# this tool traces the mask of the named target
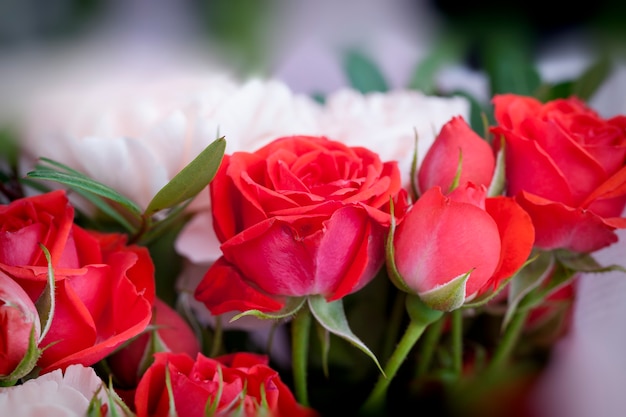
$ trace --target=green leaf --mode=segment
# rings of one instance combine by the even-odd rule
[[[276,312],[272,312],[266,313],[259,310],[248,310],[232,317],[229,322],[231,323],[235,321],[244,316],[251,315],[261,319],[271,319],[278,320],[286,318],[295,315],[300,309],[304,305],[305,299],[304,297],[290,297],[287,301],[284,307],[280,310]]]
[[[38,343],[42,341],[50,329],[55,311],[55,281],[54,270],[51,263],[51,259],[49,251],[44,245],[40,244],[42,250],[47,261],[48,270],[46,287],[35,303],[35,306],[38,312],[41,323],[42,331]]]
[[[612,61],[607,57],[605,56],[600,58],[592,65],[573,83],[572,90],[572,94],[585,101],[589,100],[608,77],[611,73],[612,69]]]
[[[526,296],[534,290],[542,285],[551,275],[554,271],[555,262],[555,258],[551,252],[540,252],[538,256],[534,257],[534,261],[529,263],[516,274],[510,282],[509,286],[508,305],[502,325],[503,331],[511,320],[519,305]]]
[[[325,329],[339,337],[349,342],[366,354],[374,361],[380,371],[384,376],[384,372],[377,358],[372,352],[351,330],[346,318],[343,306],[343,301],[339,300],[331,302],[327,302],[322,295],[316,295],[308,297],[308,303],[311,311],[318,323],[322,325]]]
[[[387,84],[381,72],[371,59],[361,52],[356,50],[348,50],[343,58],[343,65],[351,86],[362,93],[379,92],[384,92],[388,90]]]
[[[222,137],[214,141],[210,144],[192,161],[185,167],[160,190],[156,194],[151,201],[148,206],[145,213],[148,216],[163,209],[175,206],[189,199],[194,197],[208,185],[214,177],[220,165],[223,158],[226,145],[226,140]]]
[[[446,283],[419,295],[422,301],[430,308],[443,311],[452,311],[459,308],[464,305],[465,299],[466,283],[473,271],[473,270],[452,279]]]
[[[141,220],[141,210],[138,205],[128,199],[113,189],[103,184],[82,175],[79,176],[72,173],[63,173],[44,168],[33,171],[26,174],[27,178],[52,181],[66,185],[73,189],[80,189],[108,199],[117,203],[126,208],[137,220]]]

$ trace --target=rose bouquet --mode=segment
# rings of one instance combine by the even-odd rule
[[[293,94],[279,83],[256,81],[240,85],[227,79],[191,85],[194,94],[160,95],[158,103],[138,98],[140,112],[122,111],[91,120],[78,112],[35,114],[2,171],[0,220],[0,409],[13,417],[41,413],[99,416],[233,416],[400,415],[410,410],[450,416],[538,415],[528,396],[549,359],[554,342],[567,332],[579,274],[620,270],[621,266],[598,264],[593,253],[618,241],[616,230],[626,228],[626,117],[602,118],[582,100],[572,97],[540,101],[528,96],[505,94],[493,96],[494,118],[481,137],[468,123],[469,107],[463,98],[427,97],[416,92],[366,94],[344,91],[328,97],[324,104]],[[142,115],[132,129],[126,125],[129,113]],[[235,121],[226,106],[245,106]],[[118,101],[133,110],[127,92]],[[52,137],[64,144],[62,148],[51,146]]]

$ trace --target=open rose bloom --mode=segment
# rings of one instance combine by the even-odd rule
[[[626,201],[626,116],[618,116],[605,120],[576,98],[557,100],[544,104],[531,98],[508,95],[494,97],[495,115],[499,125],[492,130],[496,136],[505,138],[507,190],[531,215],[536,228],[536,246],[547,249],[563,248],[578,252],[592,252],[617,241],[614,229],[626,227],[626,220],[620,217]]]
[[[224,255],[208,270],[195,295],[215,314],[256,309],[263,311],[279,311],[289,298],[323,295],[328,301],[337,300],[361,288],[369,282],[384,264],[383,244],[390,217],[388,212],[389,200],[397,197],[401,190],[400,177],[396,162],[382,162],[376,154],[364,148],[350,147],[323,137],[294,136],[278,139],[253,153],[240,152],[227,156],[211,186],[212,201],[221,203],[213,205],[213,222]]]
[[[126,244],[126,235],[103,233],[85,230],[74,223],[74,210],[63,190],[21,199],[0,207],[0,270],[20,285],[34,303],[39,298],[48,283],[48,262],[39,244],[49,249],[55,282],[55,306],[49,330],[39,345],[44,350],[36,365],[44,372],[74,364],[92,365],[107,356],[123,343],[142,332],[150,322],[152,306],[155,294],[154,266],[146,248]]]

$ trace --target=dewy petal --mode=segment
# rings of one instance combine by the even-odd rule
[[[228,262],[225,258],[221,257],[211,266],[198,286],[195,291],[195,298],[205,304],[212,314],[217,315],[232,311],[245,311],[253,309],[257,309],[263,312],[276,311],[280,310],[284,304],[276,299],[262,293],[245,282],[236,268]]]

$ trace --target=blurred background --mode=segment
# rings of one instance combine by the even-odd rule
[[[282,79],[294,92],[311,95],[323,102],[326,94],[346,86],[365,92],[411,88],[435,95],[463,94],[473,103],[471,126],[482,133],[481,113],[490,117],[490,96],[503,91],[535,96],[543,100],[575,94],[589,101],[592,107],[606,117],[626,113],[626,1],[599,0],[563,9],[548,1],[528,0],[463,2],[451,0],[127,0],[0,0],[0,140],[32,99],[52,88],[69,90],[119,79],[131,81],[181,74],[224,72],[242,79],[257,76]],[[596,294],[609,291],[612,298],[603,296],[585,304],[596,316],[578,313],[580,333],[559,347],[560,356],[545,379],[544,392],[553,399],[554,415],[586,417],[585,410],[596,409],[624,410],[626,399],[616,388],[609,392],[599,386],[623,387],[626,382],[626,360],[621,352],[626,334],[610,330],[623,327],[625,285],[622,277],[613,277],[614,286],[596,286]],[[594,311],[609,301],[617,308]],[[622,245],[613,258],[624,260]],[[587,386],[599,387],[585,396]],[[588,342],[590,333],[597,343]]]
[[[319,97],[342,86],[351,86],[365,92],[414,87],[430,94],[464,93],[484,106],[492,94],[506,91],[547,97],[570,93],[569,82],[588,70],[595,69],[583,92],[589,96],[607,78],[613,77],[623,83],[626,77],[619,65],[623,59],[626,34],[626,4],[616,0],[598,0],[580,7],[564,8],[535,0],[457,2],[453,0],[348,0],[340,2],[328,0],[187,0],[0,0],[0,87],[3,113],[13,111],[32,94],[52,83],[95,82],[99,79],[117,77],[153,77],[176,71],[226,71],[241,77],[258,75],[280,78],[295,91]],[[601,90],[600,111],[606,114],[626,111],[626,100],[612,88]]]

